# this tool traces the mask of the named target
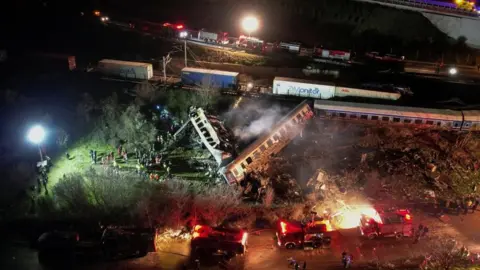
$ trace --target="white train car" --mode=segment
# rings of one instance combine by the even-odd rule
[[[313,111],[307,101],[304,101],[300,104],[286,116],[280,120],[278,124],[272,129],[270,133],[261,137],[250,145],[233,161],[219,171],[224,177],[227,183],[231,185],[238,183],[244,179],[246,173],[250,172],[252,168],[257,164],[263,155],[275,154],[279,152],[294,138],[302,131],[308,120],[314,116]]]
[[[335,97],[357,97],[370,98],[379,99],[392,100],[396,100],[400,99],[401,95],[400,93],[391,91],[379,91],[363,89],[352,88],[340,86],[336,86],[335,89]]]
[[[393,106],[374,104],[365,104],[346,102],[340,102],[316,100],[314,104],[315,113],[320,117],[350,120],[360,120],[378,123],[413,125],[431,128],[446,129],[461,130],[463,123],[463,114],[459,111],[422,108]],[[479,121],[479,117],[472,116],[472,120]]]
[[[307,98],[322,99],[329,99],[335,97],[335,88],[334,84],[324,83],[325,82],[320,83],[312,81],[293,78],[275,77],[273,83],[273,89],[272,93],[275,95],[283,95],[303,97]]]

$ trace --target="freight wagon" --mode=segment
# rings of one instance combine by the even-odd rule
[[[182,69],[181,74],[181,82],[186,85],[194,85],[200,87],[219,89],[236,89],[238,82],[238,77],[239,73],[233,72],[195,68],[186,67]]]
[[[99,62],[97,68],[99,72],[104,74],[108,76],[123,77],[121,78],[140,80],[150,80],[153,76],[153,71],[152,64],[147,63],[135,62],[124,61],[116,60],[104,59]]]
[[[350,88],[348,87],[336,86],[335,89],[335,97],[363,97],[379,99],[394,100],[398,100],[401,96],[401,94],[397,92],[389,91],[378,91],[363,89]]]
[[[392,91],[378,91],[337,86],[331,83],[319,82],[291,78],[277,77],[273,81],[272,95],[277,95],[294,96],[318,99],[330,99],[336,97],[356,97],[371,98],[393,100],[397,100],[401,97],[400,93]]]
[[[273,84],[273,88],[272,93],[275,95],[285,95],[303,97],[318,99],[329,99],[335,97],[335,88],[334,84],[322,83],[318,83],[311,81],[299,79],[279,77],[275,77]]]

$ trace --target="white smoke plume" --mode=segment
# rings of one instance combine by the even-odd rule
[[[227,113],[227,118],[231,120],[234,134],[240,141],[248,141],[261,135],[268,133],[274,125],[278,123],[281,118],[288,113],[288,109],[277,105],[269,105],[258,102],[245,105],[244,107],[231,110]]]

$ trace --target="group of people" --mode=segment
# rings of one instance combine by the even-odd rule
[[[428,232],[429,232],[429,228],[428,227],[423,225],[424,224],[419,224],[418,228],[414,235],[415,239],[414,238],[414,243],[418,243],[421,238],[425,237]]]

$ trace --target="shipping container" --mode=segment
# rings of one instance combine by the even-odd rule
[[[401,94],[399,93],[387,91],[379,91],[363,89],[352,88],[339,86],[335,86],[335,97],[359,97],[372,98],[379,99],[394,100],[398,100],[401,96]]]
[[[239,73],[235,72],[230,72],[217,70],[213,70],[197,68],[191,68],[187,67],[182,69],[181,76],[181,80],[183,84],[190,85],[195,85],[201,87],[221,89],[232,88],[236,88],[237,84],[238,78]]]
[[[98,71],[106,75],[120,77],[128,79],[143,80],[150,80],[153,76],[153,69],[152,64],[148,63],[135,62],[115,60],[104,59],[98,62]]]
[[[279,77],[275,77],[273,84],[273,94],[278,95],[289,95],[293,96],[306,97],[318,99],[329,99],[335,97],[335,86],[330,83],[319,83],[312,81],[290,78]]]
[[[198,34],[198,39],[203,40],[206,42],[216,42],[218,39],[218,34],[216,33],[203,31],[199,31]]]

